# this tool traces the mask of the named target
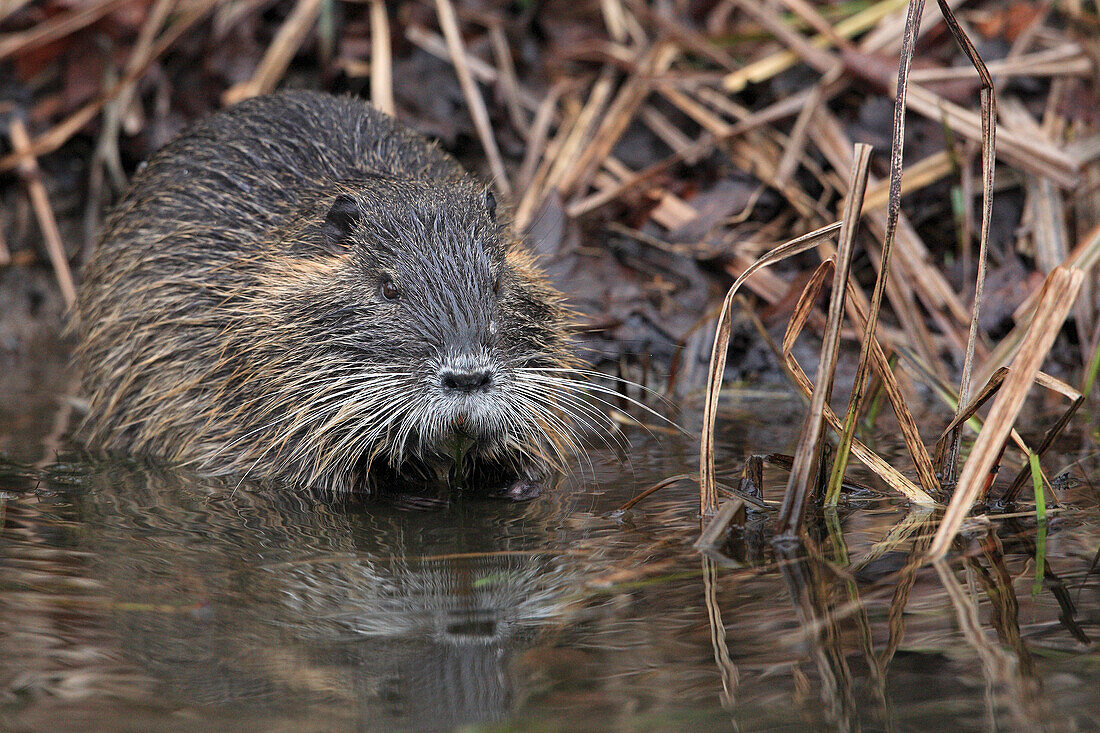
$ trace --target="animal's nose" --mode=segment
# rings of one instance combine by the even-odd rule
[[[442,384],[447,389],[469,393],[486,389],[491,385],[492,379],[491,371],[483,368],[467,369],[444,368],[441,373]]]

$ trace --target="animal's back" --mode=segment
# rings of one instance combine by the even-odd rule
[[[110,218],[102,243],[107,250],[120,245],[142,247],[162,233],[165,223],[203,227],[209,233],[223,229],[226,248],[247,247],[257,241],[255,236],[280,225],[312,195],[336,181],[349,180],[372,174],[417,178],[444,179],[463,176],[462,169],[453,158],[362,100],[307,91],[295,91],[253,98],[203,120],[157,152],[134,178],[132,189]],[[133,225],[140,220],[157,229],[148,233]],[[120,225],[134,231],[120,231]]]

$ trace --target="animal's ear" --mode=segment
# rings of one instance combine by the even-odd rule
[[[358,204],[354,198],[346,194],[340,194],[335,199],[326,217],[323,227],[324,238],[329,245],[339,245],[345,242],[355,225],[360,221],[362,214]]]
[[[496,213],[497,205],[496,197],[490,188],[486,188],[484,195],[485,204],[491,218],[495,217]]]

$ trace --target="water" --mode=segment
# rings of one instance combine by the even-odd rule
[[[1034,518],[975,521],[949,566],[938,568],[909,562],[930,538],[930,521],[887,498],[868,497],[815,524],[811,546],[790,556],[773,549],[759,514],[730,543],[737,564],[714,564],[690,548],[699,531],[694,485],[684,482],[663,490],[623,516],[614,509],[659,479],[694,469],[694,445],[661,433],[629,432],[630,452],[598,449],[553,491],[525,504],[460,498],[441,511],[406,511],[384,503],[328,504],[271,487],[217,482],[149,465],[82,457],[57,440],[67,418],[56,397],[72,384],[64,369],[33,368],[2,376],[0,491],[0,728],[11,730],[368,730],[616,731],[803,730],[1100,730],[1100,592],[1100,502],[1088,484],[1066,489],[1064,509],[1050,520],[1043,548],[1048,569],[1037,588]],[[755,392],[727,402],[721,447],[727,471],[750,452],[788,450],[797,430],[799,405],[779,395]],[[778,498],[786,474],[768,470],[769,498]]]

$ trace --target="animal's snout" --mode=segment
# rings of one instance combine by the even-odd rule
[[[484,367],[464,368],[444,367],[441,371],[441,382],[445,389],[467,393],[471,393],[488,389],[492,383],[492,374],[490,370]]]

